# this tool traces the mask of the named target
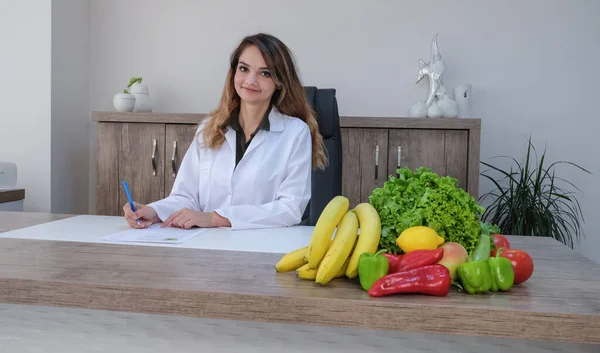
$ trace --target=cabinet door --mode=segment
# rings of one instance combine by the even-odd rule
[[[121,142],[121,123],[115,123],[99,122],[97,125],[97,172],[96,195],[96,215],[118,216],[121,208],[119,197],[120,190],[119,171],[119,158]]]
[[[387,180],[388,172],[388,129],[356,128],[343,128],[342,133],[343,155],[343,171],[342,192],[350,201],[351,207],[363,202],[368,202],[369,197],[375,188],[383,186],[383,183]]]
[[[401,167],[406,167],[414,171],[417,167],[426,167],[441,176],[451,175],[459,180],[459,186],[466,189],[467,181],[467,159],[468,137],[467,131],[461,130],[404,129],[390,129],[389,134],[389,161],[388,168],[391,174],[397,175],[396,170]]]
[[[445,152],[446,174],[455,178],[458,179],[459,187],[469,192],[468,187],[468,131],[464,130],[447,130],[445,133]],[[476,199],[479,196],[475,195]]]
[[[421,166],[430,168],[435,172],[444,175],[446,171],[446,166],[444,153],[445,147],[445,135],[443,130],[415,129],[394,129],[389,131],[390,156],[388,169],[395,175],[398,167],[407,167],[413,170]],[[400,147],[400,159],[398,162],[398,147]]]
[[[360,148],[358,144],[360,139],[360,133],[361,129],[353,128],[341,128],[342,150],[342,195],[348,198],[350,202],[350,207],[357,204],[360,199],[361,191],[361,174],[359,166],[360,156]]]
[[[198,125],[192,124],[166,124],[166,136],[165,140],[166,146],[166,151],[165,155],[168,159],[165,164],[165,184],[164,195],[168,196],[171,192],[175,179],[183,158],[194,138]]]
[[[135,202],[146,204],[164,197],[164,188],[165,180],[164,176],[165,124],[141,123],[122,123],[121,138],[121,146],[119,164],[119,183],[124,179],[127,183],[132,197]],[[127,195],[121,185],[119,200],[119,213],[123,215],[122,206],[128,202]]]

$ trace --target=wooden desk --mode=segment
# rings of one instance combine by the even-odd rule
[[[513,246],[528,251],[535,261],[535,272],[530,280],[506,293],[473,296],[453,291],[448,297],[440,298],[417,295],[401,295],[384,298],[370,298],[354,281],[339,279],[324,287],[296,278],[293,273],[276,273],[273,266],[281,254],[270,253],[125,245],[34,239],[3,238],[0,243],[0,304],[32,304],[52,307],[51,311],[76,308],[93,313],[117,312],[147,314],[160,314],[154,318],[213,320],[260,323],[265,331],[269,328],[280,330],[282,335],[297,331],[299,325],[310,330],[332,330],[340,341],[351,332],[369,337],[376,335],[372,330],[409,341],[422,339],[423,345],[408,351],[421,352],[427,350],[461,352],[478,347],[487,351],[512,346],[511,351],[534,351],[599,352],[600,346],[600,266],[550,238],[508,237]],[[11,222],[12,216],[0,213],[0,224]],[[281,232],[281,239],[285,239],[285,230],[261,230],[261,232]]]
[[[32,226],[75,216],[75,215],[45,213],[23,212],[14,212],[0,211],[0,233]]]
[[[0,211],[23,211],[23,201],[25,198],[25,189],[0,189]]]
[[[0,203],[10,202],[12,201],[23,200],[25,197],[25,190],[23,189],[0,189]]]

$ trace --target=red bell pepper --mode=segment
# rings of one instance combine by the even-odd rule
[[[393,254],[385,253],[385,252],[381,254],[386,257],[388,259],[389,265],[388,274],[398,272],[400,267],[402,258],[404,255],[400,254],[396,255],[397,254]]]
[[[417,293],[435,296],[444,296],[448,295],[451,285],[451,276],[448,268],[440,264],[435,264],[427,266],[421,267],[406,271],[398,272],[386,275],[375,282],[368,292],[369,296],[377,297],[400,293]]]
[[[443,258],[444,250],[442,247],[434,250],[416,250],[406,254],[397,255],[393,254],[383,253],[383,255],[388,258],[389,265],[389,269],[388,273],[392,273],[405,271],[438,263]]]
[[[406,271],[417,268],[435,264],[443,258],[444,250],[443,248],[439,248],[434,250],[415,250],[411,252],[404,255],[400,261],[399,268],[397,272],[402,271]]]

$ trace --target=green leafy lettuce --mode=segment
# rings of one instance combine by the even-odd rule
[[[479,205],[475,199],[463,189],[459,188],[457,179],[448,176],[440,177],[429,168],[419,167],[413,172],[407,168],[398,168],[398,177],[391,176],[389,180],[385,182],[383,187],[375,189],[369,197],[370,202],[376,209],[381,219],[382,231],[380,246],[392,253],[402,253],[401,249],[396,244],[396,239],[401,232],[410,227],[422,225],[430,227],[448,242],[458,242],[470,253],[478,242],[481,231],[480,219],[485,209]]]

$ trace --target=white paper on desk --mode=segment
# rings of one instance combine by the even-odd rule
[[[199,228],[185,229],[170,227],[161,228],[159,224],[154,224],[148,228],[140,229],[131,229],[108,235],[102,239],[106,241],[119,242],[139,242],[162,243],[179,244],[209,230],[206,228]]]

